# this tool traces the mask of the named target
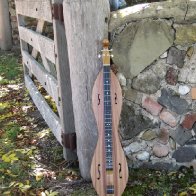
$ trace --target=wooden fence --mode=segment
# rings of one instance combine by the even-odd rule
[[[62,0],[32,0],[15,0],[21,47],[21,51],[23,59],[24,72],[25,84],[35,104],[55,136],[64,149],[64,158],[67,160],[74,160],[77,158],[76,151],[76,138],[75,131],[71,89],[69,64],[67,52],[67,47],[62,9]],[[58,115],[54,112],[36,86],[35,81],[38,82],[53,99],[56,105],[58,111]],[[49,24],[53,28],[54,40],[43,35],[44,31],[44,25]],[[36,28],[33,28],[26,23],[26,17],[36,20],[37,21]]]
[[[102,40],[108,37],[108,24],[110,13],[109,4],[109,0],[101,0],[97,1],[93,0],[16,0],[16,7],[23,60],[26,86],[29,90],[31,97],[59,142],[64,146],[64,156],[66,160],[75,160],[78,156],[81,175],[85,179],[90,179],[90,169],[91,161],[97,141],[97,125],[92,110],[92,102],[91,97],[93,85],[98,73],[102,67],[102,62],[98,59],[98,55],[102,48]],[[59,116],[56,115],[48,105],[42,95],[38,90],[33,79],[35,77],[54,100],[58,109]],[[54,40],[43,35],[43,31],[44,23],[49,23],[53,25]],[[30,17],[38,20],[37,27],[34,31],[25,24],[25,17]],[[76,134],[77,136],[77,157],[74,149]],[[40,63],[38,56],[39,52],[43,62]],[[29,50],[33,46],[33,51]]]

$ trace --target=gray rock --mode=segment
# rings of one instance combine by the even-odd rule
[[[192,138],[192,133],[189,131],[188,131],[181,126],[177,126],[179,127],[174,131],[170,131],[170,135],[178,144],[182,146],[188,141]]]
[[[118,79],[121,86],[126,86],[127,83],[126,80],[125,76],[121,73],[118,72],[116,76],[117,76]]]
[[[152,130],[148,130],[144,132],[141,138],[142,139],[148,141],[150,141],[156,138],[157,138],[157,134],[156,131]]]
[[[196,59],[196,52],[195,52],[193,54],[191,57],[190,61],[187,61],[185,65],[186,65],[185,68],[184,70],[183,68],[181,75],[185,77],[181,79],[187,78],[186,79],[187,82],[195,85],[196,83],[196,63],[195,65]],[[196,51],[196,45],[194,45],[194,51],[195,51]],[[186,74],[187,72],[187,76]]]
[[[170,137],[169,140],[170,147],[172,150],[176,150],[176,143],[172,137]]]
[[[139,153],[136,155],[136,158],[141,161],[148,161],[150,157],[150,154],[148,152],[144,151]]]
[[[192,84],[196,84],[196,64],[195,63],[191,65],[189,69],[189,73],[187,77],[187,82],[191,83]]]
[[[152,64],[152,69],[153,71],[159,78],[164,79],[166,74],[167,69],[166,64],[166,60],[164,59],[160,59],[162,60],[158,60],[153,66]]]
[[[196,135],[196,122],[193,126],[193,130],[195,133]]]
[[[173,44],[174,36],[174,32],[171,26],[167,22],[156,20],[158,21],[147,19],[142,20],[142,21],[135,23],[134,22],[129,24],[118,37],[114,40],[113,45],[113,52],[114,56],[113,60],[115,64],[119,66],[120,72],[122,72],[126,77],[131,78],[135,77],[155,60],[169,48]]]
[[[141,93],[140,93],[137,91],[133,89],[127,89],[129,90],[125,91],[125,99],[130,101],[134,103],[141,104],[142,100],[142,96]]]
[[[180,95],[185,95],[189,93],[190,92],[190,88],[186,85],[180,85],[178,91]]]
[[[193,100],[192,103],[192,109],[195,113],[196,111],[196,101]]]
[[[180,71],[179,75],[178,76],[178,81],[180,82],[184,82],[184,84],[187,80],[187,78],[189,74],[189,68],[187,67],[183,67]]]
[[[122,136],[122,138],[126,140],[129,139],[130,139],[137,135],[141,132],[151,128],[155,128],[159,125],[153,123],[150,118],[148,118],[142,115],[141,113],[137,114],[135,112],[132,106],[129,106],[124,103],[122,109],[121,119],[120,126],[120,132]]]
[[[148,94],[153,94],[157,92],[160,88],[161,84],[160,86],[160,79],[152,70],[148,70],[148,71],[143,72],[145,73],[140,73],[137,77],[133,79],[132,87],[137,90]]]
[[[157,162],[153,164],[149,162],[148,164],[147,162],[143,164],[142,167],[143,168],[152,169],[159,170],[164,171],[162,170],[168,171],[172,171],[174,168],[175,167],[173,163],[169,162]]]
[[[196,138],[194,139],[187,142],[186,141],[186,145],[191,145],[189,146],[194,145],[196,145]]]
[[[160,57],[161,59],[162,57],[162,59],[167,57],[168,56],[168,52],[163,53]]]
[[[109,30],[110,32],[116,28],[122,25],[126,22],[141,20],[145,18],[152,18],[156,19],[157,18],[162,19],[164,18],[171,19],[177,23],[182,24],[187,22],[189,22],[185,20],[190,20],[194,21],[196,17],[195,14],[196,5],[194,0],[188,1],[180,0],[168,0],[168,1],[152,3],[139,4],[131,7],[125,8],[125,9],[118,12],[115,12],[111,13],[111,20],[109,26]],[[141,2],[141,0],[126,0],[132,3],[135,2]],[[151,2],[149,1],[145,1],[143,0],[143,2]],[[188,7],[189,9],[186,8]]]
[[[161,97],[158,98],[158,102],[162,105],[166,107],[170,110],[177,113],[178,114],[182,114],[187,112],[188,110],[189,105],[187,101],[183,99],[181,99],[179,95],[175,93],[176,92],[171,89],[162,89],[161,92]]]
[[[140,141],[142,142],[134,142],[129,145],[128,146],[124,148],[124,150],[127,155],[131,153],[135,153],[140,151],[146,148],[147,146],[146,142],[144,141]]]
[[[155,144],[157,145],[154,145],[153,149],[153,153],[155,156],[160,158],[165,157],[169,154],[169,148],[167,146],[159,144]]]
[[[175,158],[177,162],[183,163],[186,162],[190,162],[195,159],[196,155],[196,147],[182,147],[180,148],[174,152],[173,157],[174,158]]]
[[[182,68],[183,67],[186,54],[186,51],[177,49],[178,48],[172,47],[171,47],[168,53],[167,59],[167,63],[171,65],[175,64],[176,65],[180,68]]]

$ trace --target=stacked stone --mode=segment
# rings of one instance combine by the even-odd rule
[[[130,167],[135,167],[144,166],[152,168],[161,168],[170,169],[177,168],[182,165],[192,166],[196,169],[196,101],[192,93],[196,86],[196,22],[195,24],[196,12],[189,10],[188,14],[191,15],[191,20],[184,20],[183,23],[178,23],[173,19],[159,18],[157,14],[156,19],[149,17],[127,23],[113,31],[113,38],[112,43],[114,57],[113,60],[118,69],[117,75],[123,89],[124,101],[121,118],[120,132],[122,137],[122,142]]]

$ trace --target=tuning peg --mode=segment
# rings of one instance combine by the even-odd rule
[[[111,55],[112,59],[114,56],[115,55]]]
[[[101,58],[103,56],[100,54],[99,53],[98,58]]]

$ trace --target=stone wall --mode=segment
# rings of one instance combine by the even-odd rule
[[[127,156],[130,167],[143,167],[172,169],[177,168],[182,165],[192,166],[196,169],[196,67],[196,1],[178,1],[154,3],[134,6],[123,9],[112,13],[110,24],[111,38],[114,57],[113,58],[114,66],[118,71],[117,75],[123,89],[124,101],[121,119],[120,133],[122,138],[122,143]]]

